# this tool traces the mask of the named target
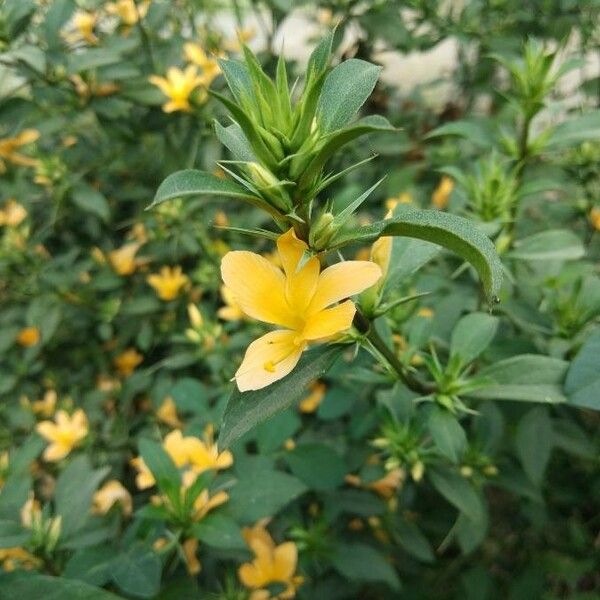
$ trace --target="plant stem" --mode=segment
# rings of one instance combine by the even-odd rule
[[[359,331],[365,335],[368,340],[389,365],[396,373],[401,381],[410,389],[422,395],[428,395],[435,391],[436,387],[432,384],[420,380],[409,372],[399,360],[391,348],[389,348],[370,321],[361,312],[357,310],[354,320],[354,325]]]

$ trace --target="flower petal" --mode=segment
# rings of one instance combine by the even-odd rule
[[[375,284],[382,274],[380,267],[371,261],[344,261],[336,264],[326,269],[320,274],[316,291],[308,309],[309,315],[320,311],[334,303],[361,292]]]
[[[332,308],[323,310],[314,314],[309,317],[302,333],[302,337],[307,340],[316,340],[328,337],[347,330],[351,327],[356,310],[354,303],[349,300],[341,304]]]
[[[297,343],[298,335],[295,331],[280,330],[268,333],[251,343],[247,350],[243,361],[235,375],[236,382],[239,390],[244,391],[260,389],[286,376],[296,365],[306,345],[305,343]]]
[[[56,462],[60,460],[69,454],[72,448],[71,446],[58,443],[51,443],[45,450],[43,454],[44,460],[48,462]]]
[[[273,555],[273,579],[276,581],[287,581],[291,578],[295,571],[297,563],[297,546],[292,542],[285,542],[275,548]]]
[[[283,273],[262,256],[248,251],[234,251],[226,254],[222,259],[221,268],[222,277],[225,284],[229,289],[242,310],[249,316],[258,320],[294,329],[297,324],[297,319],[291,311],[285,299],[285,279]]]
[[[286,275],[286,285],[285,290],[287,302],[296,314],[304,314],[316,290],[319,276],[320,263],[317,257],[309,258],[302,267],[298,268],[304,253],[308,248],[307,244],[296,237],[294,230],[290,229],[287,233],[280,236],[277,241],[278,252]]]

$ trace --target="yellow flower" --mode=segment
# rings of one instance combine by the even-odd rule
[[[176,298],[184,286],[188,284],[189,279],[186,275],[182,274],[182,270],[180,266],[173,267],[163,266],[160,271],[160,274],[152,274],[148,276],[146,280],[149,285],[154,288],[159,298],[164,301],[170,301]]]
[[[233,455],[228,449],[220,453],[216,444],[213,439],[213,429],[210,425],[205,429],[203,441],[195,437],[186,437],[185,441],[187,449],[187,454],[190,466],[194,473],[199,474],[207,470],[219,470],[226,469],[233,464]]]
[[[155,485],[155,480],[151,472],[147,466],[144,460],[140,457],[135,457],[130,460],[130,464],[137,470],[136,481],[137,488],[141,490],[149,488]]]
[[[98,39],[94,32],[99,16],[98,12],[79,10],[74,15],[72,21],[72,31],[67,32],[64,37],[68,43],[75,43],[84,41],[92,45],[97,43]]]
[[[177,467],[182,467],[188,463],[188,438],[184,438],[180,430],[174,430],[165,436],[163,443],[163,447],[172,459],[174,463]]]
[[[42,400],[37,400],[32,403],[32,410],[34,414],[42,416],[47,418],[51,417],[54,413],[57,401],[57,394],[55,390],[51,389],[46,391]]]
[[[42,561],[35,556],[24,549],[19,547],[8,548],[0,549],[0,563],[2,563],[3,569],[8,572],[20,568],[27,570],[30,570],[40,565]]]
[[[407,192],[402,192],[397,196],[388,198],[385,203],[386,209],[389,211],[393,211],[395,207],[399,204],[409,204],[413,202],[413,198],[411,194]]]
[[[40,332],[38,328],[32,326],[21,329],[17,336],[17,340],[18,344],[24,347],[29,347],[34,346],[38,344],[40,340]]]
[[[592,226],[595,230],[600,231],[600,207],[594,207],[590,212],[589,216],[590,222]]]
[[[285,600],[295,597],[296,588],[302,583],[303,577],[295,575],[298,557],[296,545],[292,542],[286,542],[277,546],[261,522],[253,527],[243,529],[243,535],[246,542],[256,556],[252,562],[241,565],[238,571],[239,578],[243,585],[253,590],[249,600],[268,600],[269,598]],[[283,584],[285,589],[273,597],[267,588],[270,584]]]
[[[284,272],[259,255],[248,251],[232,251],[223,257],[221,267],[223,281],[244,313],[252,318],[286,328],[268,333],[251,343],[235,376],[239,391],[260,389],[284,377],[294,368],[309,343],[321,341],[346,331],[351,327],[356,309],[352,301],[348,300],[328,309],[328,307],[373,285],[381,277],[381,269],[372,262],[364,261],[339,262],[320,273],[320,263],[318,257],[311,257],[299,268],[300,263],[308,247],[290,230],[278,238],[277,245]]]
[[[326,386],[323,382],[315,381],[309,386],[310,391],[309,395],[304,398],[300,403],[299,406],[300,411],[304,413],[311,413],[315,412],[325,396],[326,390]]]
[[[125,515],[130,515],[132,511],[132,499],[128,490],[117,480],[110,480],[103,485],[93,496],[93,503],[92,512],[103,515],[108,513],[112,506],[119,502],[122,510]]]
[[[43,456],[46,461],[51,462],[56,462],[67,456],[88,434],[88,423],[87,418],[83,410],[79,409],[70,417],[64,410],[60,410],[56,413],[54,422],[50,421],[43,421],[37,424],[36,431],[43,437],[51,443],[45,450]]]
[[[114,360],[114,364],[119,374],[124,377],[130,376],[138,365],[143,361],[143,356],[133,348],[129,348],[117,356]]]
[[[224,491],[219,491],[211,497],[208,490],[209,489],[204,489],[195,500],[193,508],[194,508],[193,520],[198,521],[205,517],[210,511],[225,503],[229,500],[229,495]]]
[[[35,142],[39,137],[39,132],[34,129],[25,129],[14,137],[10,138],[0,138],[0,174],[6,171],[5,161],[21,166],[35,166],[39,163],[37,160],[16,152],[18,148]]]
[[[199,44],[189,42],[184,45],[184,54],[187,60],[197,66],[202,70],[202,85],[209,87],[212,82],[221,72],[220,66],[215,58],[210,58]]]
[[[157,418],[164,423],[174,428],[181,428],[182,424],[178,417],[175,402],[171,397],[166,397],[156,413]]]
[[[130,242],[117,249],[116,249],[107,254],[108,261],[113,269],[118,275],[124,276],[133,274],[138,266],[138,262],[135,256],[141,245],[136,242]]]
[[[4,207],[0,211],[0,226],[5,225],[11,227],[17,227],[27,216],[27,210],[20,204],[13,199],[9,199],[4,203]]]
[[[404,481],[405,475],[404,471],[398,467],[389,471],[385,476],[378,480],[367,483],[365,487],[374,491],[383,498],[388,499],[394,495]]]
[[[429,319],[433,318],[434,314],[434,312],[431,308],[425,307],[422,308],[417,311],[417,316],[424,318]]]
[[[135,25],[139,19],[143,19],[147,14],[150,4],[150,0],[148,0],[138,3],[133,0],[115,0],[117,1],[107,3],[105,7],[108,14],[118,17],[123,24],[129,26]]]
[[[251,27],[244,28],[236,28],[236,39],[226,41],[224,46],[228,51],[235,52],[240,52],[242,44],[246,44],[250,41],[256,36],[256,32],[255,28]]]
[[[191,111],[191,106],[189,102],[190,95],[199,86],[204,85],[204,78],[197,73],[197,69],[194,65],[190,65],[183,70],[176,67],[170,67],[167,71],[166,77],[161,77],[154,75],[149,77],[149,82],[158,87],[170,100],[163,105],[163,111],[168,113],[176,111]],[[199,101],[203,101],[206,97],[206,93],[204,89]]]
[[[198,540],[194,538],[189,538],[182,543],[182,548],[186,561],[186,567],[189,575],[194,576],[201,572],[201,564],[196,555],[199,544]]]
[[[227,321],[235,321],[243,319],[245,316],[236,300],[232,291],[224,285],[220,289],[221,296],[226,305],[217,310],[218,317]]]
[[[449,199],[454,187],[454,181],[449,177],[444,175],[441,179],[437,187],[432,194],[432,205],[441,211],[447,207]]]

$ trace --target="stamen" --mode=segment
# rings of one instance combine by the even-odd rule
[[[268,361],[264,363],[263,368],[267,371],[271,373],[274,373],[275,371],[275,364],[272,362],[274,361]]]

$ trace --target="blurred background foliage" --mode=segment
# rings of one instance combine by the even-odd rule
[[[323,598],[594,599],[600,596],[600,373],[600,284],[598,269],[600,254],[600,3],[596,0],[341,1],[337,2],[153,0],[4,0],[0,7],[0,393],[0,597],[23,600],[55,593],[62,598]],[[471,270],[450,254],[434,251],[426,244],[396,240],[388,310],[379,327],[403,364],[437,383],[442,393],[426,403],[377,368],[369,355],[348,353],[322,380],[314,381],[301,403],[257,427],[228,450],[217,450],[214,439],[244,349],[263,329],[245,318],[220,284],[219,259],[231,248],[247,248],[272,256],[274,244],[241,235],[234,229],[266,226],[264,214],[219,198],[175,200],[146,212],[160,182],[173,171],[194,167],[225,175],[216,162],[229,157],[215,135],[214,120],[227,125],[226,112],[207,90],[226,93],[216,56],[240,57],[241,43],[248,43],[270,74],[283,48],[291,81],[302,76],[308,55],[321,36],[335,26],[335,61],[353,57],[384,65],[383,75],[362,112],[385,115],[400,132],[347,147],[335,162],[338,171],[377,152],[378,159],[335,183],[329,192],[335,206],[344,206],[385,174],[386,179],[362,207],[356,223],[381,219],[389,208],[402,202],[470,217],[494,240],[506,271],[500,302],[490,317]],[[365,247],[344,252],[365,256]]]

